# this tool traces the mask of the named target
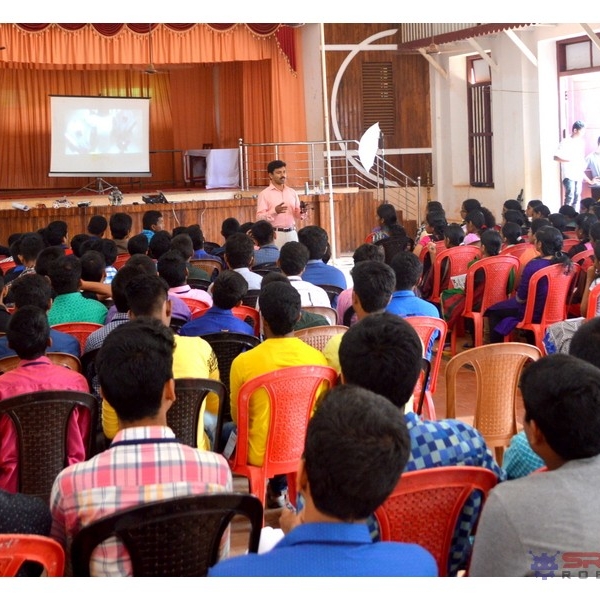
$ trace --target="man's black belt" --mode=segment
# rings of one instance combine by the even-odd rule
[[[274,230],[277,231],[284,232],[288,232],[295,231],[295,227],[285,228],[274,227]]]

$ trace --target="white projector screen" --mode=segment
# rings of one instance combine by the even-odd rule
[[[49,176],[58,177],[87,176],[95,177],[108,176],[151,176],[149,169],[149,98],[97,97],[67,96],[51,96],[51,160]]]

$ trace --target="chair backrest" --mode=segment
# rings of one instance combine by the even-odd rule
[[[319,287],[326,291],[330,302],[333,305],[339,295],[344,289],[336,285],[326,284],[318,284],[318,288]]]
[[[205,291],[207,291],[211,284],[211,282],[207,280],[202,279],[188,278],[186,283],[193,289],[199,289]]]
[[[259,337],[239,333],[227,332],[221,332],[219,333],[207,334],[200,336],[210,344],[217,358],[219,367],[220,379],[226,389],[226,393],[223,411],[223,419],[226,421],[231,420],[229,403],[230,397],[230,375],[231,365],[234,359],[241,353],[254,347],[260,343]]]
[[[576,238],[568,238],[563,240],[563,246],[562,250],[567,253],[575,246],[582,242]]]
[[[280,268],[276,262],[269,262],[265,263],[262,263],[252,266],[251,270],[254,272],[263,276],[271,272],[281,272]]]
[[[192,319],[197,318],[206,312],[210,307],[207,303],[202,301],[195,298],[181,297],[190,310]]]
[[[589,293],[588,299],[587,312],[585,316],[588,319],[594,318],[596,315],[597,304],[600,297],[600,285],[596,285]]]
[[[210,567],[218,561],[220,541],[232,519],[237,515],[242,515],[250,521],[248,552],[257,553],[263,518],[262,503],[251,494],[226,493],[222,494],[202,494],[180,497],[148,503],[121,511],[98,520],[85,527],[74,536],[71,549],[72,570],[75,576],[90,576],[90,559],[95,548],[105,540],[114,536],[124,545],[130,557],[133,576],[191,577],[206,576]]]
[[[68,322],[52,325],[53,329],[72,335],[79,341],[81,355],[84,352],[86,341],[90,334],[102,327],[101,324],[89,322]]]
[[[467,364],[472,365],[475,372],[477,389],[473,426],[481,432],[490,447],[505,447],[517,432],[516,405],[519,378],[525,365],[540,358],[543,354],[536,346],[520,343],[499,343],[481,346],[466,350],[452,357],[446,366],[446,417],[456,418],[456,391],[457,374],[460,368]]]
[[[131,257],[132,256],[128,253],[118,254],[113,264],[113,267],[118,270],[124,266]]]
[[[477,312],[483,313],[491,306],[496,303],[507,299],[512,289],[508,290],[511,273],[513,274],[513,289],[520,266],[518,258],[507,254],[480,259],[471,265],[467,271],[465,286],[466,292],[464,313],[473,312],[475,308],[475,300],[477,291],[476,276],[478,271],[483,270],[485,277],[485,282],[483,286],[483,293],[477,295]]]
[[[321,315],[325,317],[331,325],[336,325],[338,317],[336,310],[330,307],[320,306],[307,306],[302,308],[302,310],[308,312]]]
[[[470,262],[481,256],[481,251],[478,247],[471,245],[448,248],[436,254],[436,256],[433,266],[433,288],[430,301],[439,304],[441,291],[446,288],[443,281],[450,281],[449,278],[454,276],[461,275],[466,273]],[[447,263],[447,269],[443,268]]]
[[[201,269],[207,273],[212,280],[222,271],[223,267],[222,263],[218,258],[210,259],[209,258],[197,259],[192,258],[189,262],[192,265]]]
[[[576,254],[571,258],[572,262],[577,263],[582,269],[586,269],[593,264],[594,258],[594,250],[585,250]]]
[[[318,350],[323,351],[327,343],[333,336],[345,333],[349,328],[341,325],[328,325],[326,326],[318,326],[306,328],[294,331],[294,335]]]
[[[414,244],[413,240],[406,236],[392,236],[380,239],[373,244],[383,247],[385,256],[385,263],[389,265],[394,256],[400,252],[407,251],[412,251]]]
[[[436,254],[445,250],[446,248],[444,239],[439,241],[433,243],[435,243],[436,250]],[[429,251],[427,244],[426,246],[422,246],[421,253],[420,251],[419,258],[420,262],[423,263],[425,259],[425,257]]]
[[[77,372],[82,372],[82,368],[80,360],[75,356],[67,353],[59,352],[47,352],[46,356],[53,364],[66,367]],[[0,359],[0,374],[7,372],[17,367],[21,359],[16,355],[9,356],[6,356]]]
[[[253,327],[255,336],[260,337],[261,326],[260,318],[260,314],[258,310],[249,306],[242,305],[231,308],[233,315],[249,324]]]
[[[29,534],[14,534],[0,534],[0,577],[15,577],[25,562],[32,562],[39,563],[45,570],[45,575],[51,577],[59,577],[64,575],[65,554],[61,545],[51,538],[39,535]]]
[[[84,441],[87,459],[93,455],[98,421],[98,404],[95,398],[90,394],[72,391],[42,391],[16,396],[0,402],[0,417],[6,415],[12,422],[16,430],[18,442],[18,492],[39,496],[48,502],[53,483],[59,472],[67,466],[67,445],[68,423],[75,408],[89,412],[90,422],[88,438]]]
[[[509,255],[514,256],[518,258],[525,252],[534,247],[534,244],[526,242],[524,243],[516,244],[508,247],[501,250],[500,255]]]
[[[258,299],[261,290],[249,290],[242,299],[242,305],[257,309]]]
[[[319,392],[325,383],[329,389],[336,384],[338,376],[334,368],[323,366],[298,366],[284,368],[253,378],[242,385],[238,393],[237,438],[236,450],[232,462],[232,471],[235,471],[235,465],[246,465],[248,461],[249,406],[251,397],[260,387],[266,391],[270,400],[270,420],[263,466],[266,478],[278,474],[295,472],[304,449],[306,428]]]
[[[205,241],[204,242],[203,247],[204,251],[210,254],[215,250],[219,248],[220,248],[220,244],[215,242]]]
[[[215,439],[219,441],[222,421],[222,412],[225,402],[227,391],[224,384],[220,381],[203,378],[181,378],[175,380],[175,390],[176,400],[167,413],[167,423],[181,442],[195,448],[197,447],[199,420],[200,412],[207,396],[211,391],[219,397],[219,409]]]
[[[447,333],[447,324],[443,319],[434,317],[422,316],[410,316],[405,319],[417,332],[423,344],[423,357],[431,361],[431,370],[429,378],[429,388],[432,393],[435,392],[437,379],[441,363],[443,351],[443,346]],[[430,358],[429,354],[433,351],[433,345],[435,341],[442,344]]]
[[[419,544],[430,552],[437,561],[439,577],[447,575],[453,535],[464,505],[473,492],[478,490],[482,493],[483,501],[497,482],[497,476],[491,471],[482,467],[462,466],[451,466],[430,468],[403,473],[395,489],[380,507],[375,512],[383,541],[393,541]]]
[[[539,327],[543,332],[547,326],[566,319],[567,313],[567,300],[571,287],[579,269],[578,265],[572,264],[570,269],[566,270],[563,264],[555,264],[541,269],[533,274],[529,282],[525,312],[522,320],[518,327],[532,324],[534,315],[536,295],[540,280],[546,277],[548,284],[548,289]]]

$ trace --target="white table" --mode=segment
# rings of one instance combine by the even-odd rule
[[[239,169],[239,149],[202,149],[200,150],[187,150],[184,154],[184,179],[186,183],[204,182],[206,189],[225,188],[238,188],[240,184]]]

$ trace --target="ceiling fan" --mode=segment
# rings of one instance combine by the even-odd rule
[[[157,68],[154,63],[153,50],[153,41],[152,34],[153,24],[148,24],[148,64],[142,69],[142,73],[147,75],[168,74],[170,71],[182,69],[189,69],[194,66],[190,64],[178,64],[165,66],[164,68]]]

